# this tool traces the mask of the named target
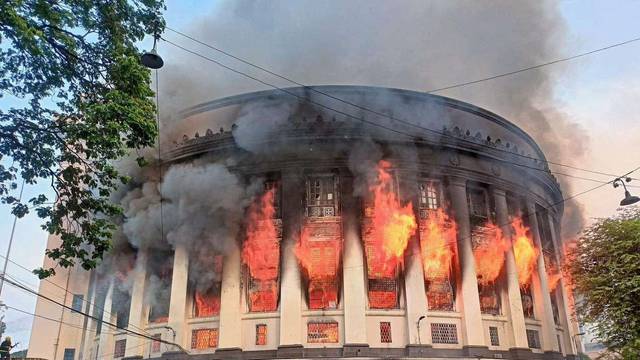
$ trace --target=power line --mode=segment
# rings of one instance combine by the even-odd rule
[[[171,41],[161,37],[162,40],[184,51],[192,54],[214,63],[228,70],[285,93],[300,100],[329,110],[364,123],[390,131],[398,134],[403,135],[415,140],[417,136],[374,122],[365,119],[345,112],[307,98],[297,94],[288,89],[282,88],[262,80],[256,77],[226,65],[216,60],[184,47]],[[529,169],[578,179],[587,180],[604,184],[609,183],[599,180],[586,178],[558,172],[527,165],[495,157],[493,159],[500,162],[517,166]],[[515,155],[526,157],[538,161],[542,160],[524,155],[510,152],[499,148],[489,147],[489,148]],[[476,146],[482,146],[487,147],[489,146],[457,138],[450,135],[446,134],[442,136],[452,137],[458,141],[471,143]],[[423,128],[425,130],[442,134],[433,129]],[[614,173],[609,176],[616,176]],[[400,121],[399,119],[391,118]],[[420,126],[413,124],[415,126]]]
[[[164,340],[155,338],[151,336],[131,330],[127,328],[120,327],[116,324],[109,322],[86,313],[85,312],[76,310],[70,307],[51,298],[41,294],[35,291],[12,280],[2,276],[6,282],[12,285],[30,293],[38,297],[40,297],[58,305],[66,309],[82,315],[86,317],[94,320],[99,321],[112,327],[126,332],[132,335],[159,342],[178,347],[186,353],[189,353],[183,348],[178,344]]]
[[[365,107],[310,86],[304,84],[288,77],[251,62],[222,49],[202,41],[182,32],[167,26],[166,29],[229,57],[274,76],[302,87],[308,90],[322,95],[364,111],[396,121],[401,122],[414,127],[443,136],[454,138],[457,141],[466,141],[475,145],[479,145],[525,158],[537,161],[541,161],[558,166],[570,168],[576,170],[607,176],[617,176],[614,174],[582,168],[548,160],[511,152],[507,150],[496,148],[489,146],[458,138],[440,131],[424,127],[409,121],[397,118],[391,115]],[[432,93],[464,86],[511,75],[574,59],[638,41],[640,37],[614,44],[601,48],[548,62],[525,68],[480,79],[425,91],[427,93]],[[163,39],[175,46],[176,45],[163,38]],[[275,86],[268,84],[264,84],[273,87]]]
[[[29,312],[25,310],[10,306],[11,305],[5,305],[7,308],[24,314],[40,318],[54,322],[62,324],[78,329],[85,331],[85,330],[91,332],[97,333],[97,330],[86,329],[85,327],[71,323],[62,321],[60,319],[56,319],[41,315]],[[108,334],[115,334],[117,333],[111,332],[106,332],[106,331],[103,333]]]
[[[81,301],[100,310],[108,315],[112,315],[112,313],[104,308],[104,304],[101,308],[97,306],[97,304],[88,300],[83,297]],[[0,257],[24,270],[25,270],[35,276],[31,270],[20,264],[0,254]],[[76,295],[65,288],[46,278],[42,281],[47,282],[69,294]],[[132,324],[131,325],[135,329],[148,333],[145,329],[140,328]],[[28,284],[32,287],[37,287],[32,284]],[[24,284],[25,282],[23,279],[22,281]],[[13,279],[17,281],[17,279]]]

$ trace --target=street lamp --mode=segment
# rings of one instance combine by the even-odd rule
[[[426,318],[427,317],[423,315],[419,317],[417,322],[418,338],[418,344],[421,345],[420,328],[420,322]]]
[[[160,37],[157,33],[154,37],[154,42],[152,50],[143,54],[141,57],[141,63],[145,66],[151,69],[158,69],[162,67],[164,63],[163,60],[157,52],[157,39]]]
[[[640,201],[640,197],[636,196],[632,196],[626,187],[625,182],[630,182],[632,179],[629,177],[625,177],[624,181],[620,178],[616,178],[612,183],[614,188],[616,188],[621,185],[623,186],[625,193],[625,198],[620,201],[620,206],[624,206],[629,205],[636,203]]]

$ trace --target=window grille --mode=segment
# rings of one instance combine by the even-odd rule
[[[309,322],[307,325],[307,343],[337,343],[339,331],[337,322]]]
[[[381,308],[385,309],[398,307],[398,283],[397,279],[381,278],[383,279],[368,279],[368,287],[369,303],[371,308]]]
[[[499,338],[498,328],[493,326],[490,326],[489,328],[490,342],[492,346],[498,346],[500,345]]]
[[[65,348],[64,351],[63,360],[74,360],[75,358],[75,349],[73,348]]]
[[[434,210],[438,209],[440,205],[439,196],[439,184],[434,181],[427,181],[419,185],[419,198],[420,218],[427,218],[428,214],[428,210]]]
[[[526,332],[528,344],[529,348],[537,349],[541,348],[539,336],[539,332],[536,330],[527,329]]]
[[[426,296],[429,310],[444,311],[454,311],[454,287],[451,281],[448,277],[443,277],[425,281]]]
[[[380,335],[381,343],[392,343],[391,324],[390,322],[380,322]]]
[[[501,300],[499,292],[495,283],[491,283],[486,285],[478,285],[481,310],[482,314],[486,314],[499,315],[501,312]]]
[[[77,312],[81,312],[83,307],[84,296],[81,294],[73,294],[72,305],[72,309]]]
[[[337,216],[338,212],[337,185],[337,177],[333,175],[311,176],[306,180],[307,194],[306,200],[307,206],[307,217],[330,217]]]
[[[126,339],[115,340],[114,351],[114,358],[118,358],[123,357],[125,356],[126,344]]]
[[[265,324],[257,324],[256,327],[256,345],[266,345],[267,343],[267,325]]]
[[[489,210],[487,194],[486,190],[482,188],[469,187],[467,192],[467,196],[471,226],[473,227],[484,224],[489,220]]]
[[[458,344],[457,329],[456,324],[448,323],[431,323],[432,343],[439,344]]]
[[[213,288],[203,292],[198,291],[194,291],[194,317],[210,317],[219,315],[221,301],[220,292],[220,283],[214,285]]]
[[[522,287],[520,288],[521,298],[523,309],[523,311],[525,318],[529,318],[533,319],[534,317],[534,305],[533,298],[532,296],[530,287],[526,286],[528,287]]]
[[[152,341],[151,346],[151,353],[157,353],[161,352],[161,342],[158,340],[161,340],[161,334],[157,333],[159,334],[153,334],[152,336],[154,340]]]
[[[216,348],[218,343],[218,328],[210,328],[208,329],[198,329],[192,330],[191,348],[200,350],[203,349]]]

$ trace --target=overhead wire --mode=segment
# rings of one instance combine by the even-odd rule
[[[484,146],[494,150],[501,151],[517,156],[554,165],[605,176],[615,176],[615,174],[594,170],[582,168],[575,166],[538,158],[523,154],[515,153],[508,150],[493,147],[459,138],[438,130],[428,128],[414,123],[352,102],[341,98],[321,90],[315,87],[307,85],[247,60],[213,45],[204,42],[194,37],[166,25],[166,29],[206,47],[241,62],[242,63],[299,86],[307,90],[314,92],[364,111],[399,122],[430,132],[443,136],[453,138],[457,141],[466,141],[476,145]],[[424,93],[432,93],[465,86],[516,74],[571,60],[632,43],[640,40],[640,37],[628,40],[571,56],[504,73],[466,82],[451,85],[426,91]],[[275,86],[268,84],[264,84],[273,87]],[[161,38],[168,42],[167,39]]]
[[[301,101],[309,103],[326,109],[349,118],[402,135],[414,140],[420,138],[414,134],[412,134],[381,124],[377,123],[355,115],[342,111],[295,93],[290,89],[283,88],[236,69],[217,60],[182,46],[161,36],[160,39],[184,51],[213,63],[230,71],[250,79],[294,97]],[[505,163],[537,171],[568,177],[595,182],[604,184],[609,182],[600,180],[582,177],[550,170],[548,167],[541,168],[507,160],[496,157],[492,157],[494,160]],[[475,146],[488,147],[494,150],[502,151],[512,155],[520,156],[534,160],[544,162],[549,161],[539,159],[498,148],[470,141],[465,139],[459,138],[427,128],[423,128],[417,125],[411,123],[412,125],[417,126],[425,130],[439,134],[439,135],[453,137],[456,141],[469,143]],[[615,174],[611,174],[601,173],[610,176],[615,176]],[[401,121],[400,119],[392,118],[392,120]]]
[[[189,353],[181,345],[168,341],[161,339],[155,338],[149,335],[132,330],[127,328],[119,327],[118,325],[111,322],[100,319],[83,311],[78,311],[67,305],[59,302],[47,296],[41,294],[27,287],[4,276],[0,275],[4,278],[7,283],[12,285],[36,296],[42,298],[60,306],[66,309],[82,315],[91,319],[95,320],[112,327],[112,328],[124,331],[134,336],[141,337],[146,339],[160,342],[168,345],[175,346],[180,349],[186,353]]]

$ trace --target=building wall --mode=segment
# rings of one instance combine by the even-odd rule
[[[224,260],[220,314],[207,318],[194,318],[192,296],[187,286],[189,256],[184,248],[175,248],[172,278],[171,304],[167,321],[155,324],[147,321],[149,309],[142,296],[145,290],[147,249],[139,248],[128,327],[179,345],[158,344],[103,324],[101,335],[95,336],[96,322],[70,312],[62,314],[59,306],[39,300],[35,312],[48,316],[62,316],[63,320],[86,330],[35,319],[29,356],[61,360],[64,348],[76,348],[76,359],[113,358],[117,345],[126,340],[124,356],[160,357],[164,353],[186,349],[191,354],[212,353],[221,358],[231,353],[261,353],[268,357],[313,355],[340,356],[370,354],[467,357],[500,355],[504,358],[569,357],[577,352],[571,341],[574,331],[566,309],[566,292],[555,291],[560,310],[560,322],[553,324],[544,262],[539,262],[533,278],[536,319],[524,319],[517,279],[508,253],[500,288],[501,314],[495,315],[481,314],[471,245],[467,198],[467,190],[472,183],[486,186],[490,198],[495,200],[497,223],[504,223],[508,217],[506,197],[517,195],[529,209],[538,205],[548,207],[561,197],[557,183],[541,164],[530,163],[544,171],[529,170],[496,160],[497,155],[480,147],[465,145],[467,149],[411,143],[395,144],[416,150],[415,162],[390,158],[404,199],[415,202],[416,178],[434,179],[440,182],[447,202],[458,223],[458,260],[455,272],[456,295],[454,312],[432,311],[427,308],[423,274],[416,238],[412,239],[401,276],[400,303],[397,309],[379,310],[369,308],[366,289],[366,270],[360,225],[362,208],[359,199],[352,197],[353,179],[346,166],[347,160],[334,149],[344,138],[333,138],[314,144],[314,153],[300,155],[283,153],[280,162],[263,163],[258,160],[238,164],[238,171],[253,175],[277,172],[281,176],[283,198],[282,209],[283,233],[281,245],[280,300],[277,312],[250,313],[246,301],[246,279],[238,248],[228,253]],[[337,309],[311,310],[307,306],[306,289],[292,248],[300,231],[298,219],[304,211],[303,194],[305,175],[334,171],[340,178],[342,209],[341,215],[343,250],[340,297]],[[495,134],[533,153],[539,152],[537,145],[520,130],[496,116],[480,137],[465,133],[464,126],[474,126],[473,118],[482,115],[484,123],[491,114],[470,106],[445,109],[458,129],[451,134],[478,143],[500,145]],[[229,133],[187,142],[170,154],[177,162],[204,153],[216,155],[216,149],[232,147]],[[52,280],[73,293],[81,293],[96,303],[96,279],[91,280],[88,272],[74,270],[67,285],[67,273],[60,271]],[[310,342],[307,331],[310,322],[337,322],[338,335],[335,342],[324,343]],[[186,115],[205,125],[219,112],[230,115],[243,106],[229,99],[228,104],[205,106]],[[201,350],[191,349],[192,333],[204,329],[217,329],[216,347]],[[526,330],[537,331],[540,348],[530,349]],[[258,324],[267,326],[265,344],[256,344]],[[562,211],[560,207],[541,220],[558,223]],[[391,331],[391,342],[383,342],[381,329],[387,322]],[[558,226],[551,225],[553,240],[559,250]],[[532,234],[538,247],[540,240],[537,227],[532,225]],[[454,331],[443,338],[434,333],[443,329]],[[40,293],[52,291],[46,282],[41,282]],[[106,294],[105,308],[110,308],[112,290]],[[104,313],[102,318],[115,323],[115,315]],[[286,135],[308,138],[310,131]],[[51,237],[50,248],[58,243]]]

